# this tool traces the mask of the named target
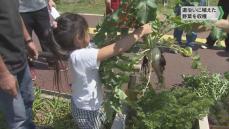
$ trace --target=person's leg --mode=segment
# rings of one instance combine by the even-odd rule
[[[214,39],[213,39],[211,35],[212,35],[212,32],[210,32],[210,33],[206,40],[206,44],[207,48],[211,48],[215,45],[213,44],[217,41]]]
[[[33,99],[32,88],[32,82],[28,66],[27,67],[16,75],[16,77],[18,81],[19,88],[18,89],[18,94],[15,98],[4,92],[0,90],[0,108],[3,112],[6,117],[6,120],[10,128],[11,129],[36,129],[33,127],[35,127],[32,123],[32,102],[34,98]]]
[[[186,46],[194,47],[192,46],[194,46],[193,42],[194,43],[197,37],[197,34],[194,32],[190,32],[186,34]]]
[[[1,110],[6,118],[6,120],[10,129],[29,129],[27,125],[28,125],[26,119],[26,113],[23,100],[19,91],[18,90],[18,95],[15,97],[13,97],[7,93],[0,90],[0,112]]]
[[[174,34],[174,37],[180,46],[182,43],[182,38],[183,30],[179,28],[175,28],[174,31],[173,36]]]
[[[208,36],[206,40],[206,44],[208,48],[212,48],[213,47],[215,42],[216,42],[217,39],[213,39],[211,35],[212,35],[212,31]],[[223,6],[224,6],[223,1],[224,0],[219,0],[218,2],[218,6],[221,6],[224,12],[225,12],[225,10]],[[228,16],[224,13],[223,17],[221,18],[226,19],[227,17]]]
[[[229,15],[229,10],[228,5],[229,7],[229,3],[227,0],[227,3],[223,3],[219,4],[221,5],[224,12],[223,19],[227,19],[227,18]],[[225,40],[225,45],[226,47],[225,49],[228,53],[229,51],[229,33],[227,33],[227,38]],[[225,0],[225,2],[226,2],[226,1]]]
[[[25,24],[27,30],[31,37],[32,37],[32,31],[34,30],[35,22],[33,17],[33,13],[32,12],[28,12],[26,13],[20,13],[21,16]],[[36,72],[32,61],[28,60],[28,63],[30,67],[30,72],[32,76],[32,80],[36,80]]]
[[[229,33],[227,33],[227,38],[225,40],[225,44],[226,48],[225,49],[228,53],[229,51]]]
[[[41,45],[43,51],[48,52],[50,51],[47,46],[48,42],[48,38],[49,30],[51,29],[50,20],[49,14],[48,12],[48,8],[46,7],[42,9],[35,12],[34,12],[33,16],[35,20],[35,25],[34,30],[36,34],[37,35]]]
[[[25,25],[28,32],[32,37],[32,33],[34,26],[34,21],[31,13],[20,13],[21,16]]]
[[[207,1],[205,0],[200,0],[199,5],[200,6],[207,6]]]
[[[35,126],[32,120],[33,120],[32,113],[32,107],[34,99],[34,95],[33,84],[31,76],[29,69],[29,68],[27,65],[26,68],[17,75],[18,82],[20,91],[25,107],[26,115],[27,117],[26,121],[27,119],[29,129],[35,129]]]

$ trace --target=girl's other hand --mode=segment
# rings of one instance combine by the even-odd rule
[[[145,36],[143,35],[149,34],[153,32],[151,25],[151,23],[146,23],[148,24],[145,24],[139,28],[137,28],[134,32],[134,34],[136,34],[140,37]]]

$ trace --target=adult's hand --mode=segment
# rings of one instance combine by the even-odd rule
[[[33,41],[29,41],[31,42],[27,43],[28,51],[29,56],[34,59],[38,59],[38,51],[36,47],[34,42]]]
[[[55,2],[52,0],[48,0],[48,9],[51,10],[51,8],[56,6]]]
[[[222,29],[227,32],[229,32],[229,20],[222,19],[218,21],[215,23],[216,26]]]
[[[17,87],[18,89],[17,85],[17,81],[15,77],[9,72],[4,72],[6,73],[0,73],[0,90],[2,90],[7,93],[13,96],[14,97],[18,96],[17,95]]]

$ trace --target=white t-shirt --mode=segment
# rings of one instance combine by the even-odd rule
[[[78,108],[86,110],[97,110],[100,108],[103,101],[103,93],[100,81],[99,74],[99,64],[100,64],[97,60],[98,49],[92,48],[85,48],[73,51],[70,55],[70,65],[73,78],[72,87],[72,96],[73,100],[77,107]]]

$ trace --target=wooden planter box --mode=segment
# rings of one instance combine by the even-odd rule
[[[213,125],[209,127],[211,128],[209,129],[229,129],[229,126],[220,126]]]
[[[199,129],[210,129],[207,115],[206,117],[202,118],[204,119],[198,120],[199,125]]]
[[[209,125],[208,118],[207,116],[205,117],[201,120],[198,120],[199,125],[199,129],[229,129],[229,126],[221,126],[213,125]]]

